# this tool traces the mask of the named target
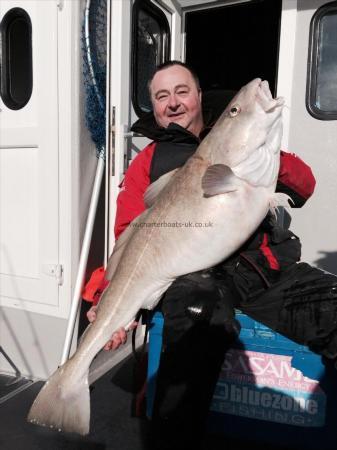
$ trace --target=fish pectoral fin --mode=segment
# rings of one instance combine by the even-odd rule
[[[276,209],[279,207],[289,208],[292,204],[294,205],[292,198],[288,195],[284,193],[274,193],[270,199],[269,204],[269,209],[274,216],[276,216]]]
[[[177,168],[163,175],[157,180],[150,185],[145,192],[144,197],[144,201],[146,206],[149,208],[155,203],[156,199],[169,182],[179,169],[180,168]]]
[[[238,183],[239,179],[233,172],[230,167],[222,164],[216,164],[210,166],[206,171],[202,179],[202,188],[204,192],[204,197],[209,197],[230,192],[236,191],[238,187]]]

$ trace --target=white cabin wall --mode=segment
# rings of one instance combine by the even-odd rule
[[[1,307],[0,318],[0,338],[1,346],[11,359],[22,375],[32,378],[36,378],[45,379],[57,368],[60,362],[66,326],[66,322],[64,319],[17,309]],[[0,373],[14,374],[15,370],[1,354],[0,368]]]
[[[306,109],[306,90],[309,32],[311,19],[317,9],[328,2],[321,0],[297,0],[297,6],[295,55],[292,73],[292,89],[290,106],[289,149],[303,159],[313,170],[317,183],[314,194],[302,208],[298,210],[294,209],[290,211],[293,218],[291,228],[302,240],[302,260],[337,274],[337,235],[336,231],[337,215],[337,210],[335,206],[335,200],[337,196],[337,183],[336,179],[337,167],[336,141],[337,135],[337,120],[324,121],[313,118]],[[279,94],[283,95],[280,89]]]
[[[0,344],[23,375],[38,378],[45,378],[56,369],[60,362],[70,306],[77,270],[80,248],[94,175],[96,160],[94,148],[84,124],[82,100],[81,73],[81,46],[80,37],[83,14],[84,0],[63,1],[49,1],[50,8],[55,7],[57,16],[57,37],[56,56],[57,64],[54,75],[57,80],[56,90],[51,93],[56,102],[50,106],[57,109],[57,120],[51,124],[56,135],[56,139],[50,134],[45,135],[41,151],[48,145],[57,145],[58,149],[57,163],[49,169],[58,176],[58,215],[56,222],[58,229],[58,262],[63,268],[62,282],[58,287],[57,301],[50,306],[48,290],[44,291],[42,299],[33,303],[33,308],[18,299],[6,305],[2,297],[0,305]],[[21,1],[11,2],[11,7],[19,6],[25,9],[31,6],[38,13],[41,4],[39,0]],[[2,355],[0,355],[0,371],[10,373],[14,371]],[[39,78],[40,62],[33,67],[35,80]],[[48,215],[48,204],[41,214]],[[38,102],[44,102],[44,98],[38,98]],[[36,49],[33,42],[33,55]],[[27,125],[23,121],[22,128]],[[20,128],[16,131],[20,136]]]
[[[293,84],[292,80],[294,71],[295,57],[295,52],[297,13],[297,0],[283,0],[282,5],[281,25],[280,36],[279,63],[277,90],[277,95],[282,96],[285,100],[286,107],[283,110],[283,126],[282,149],[289,149],[289,139],[290,127],[292,108],[290,107],[292,96]]]

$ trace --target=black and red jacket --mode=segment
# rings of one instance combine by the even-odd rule
[[[190,156],[194,153],[201,141],[207,134],[228,102],[228,97],[220,109],[216,108],[211,112],[204,108],[204,121],[206,126],[201,135],[200,139],[185,129],[174,123],[170,124],[168,128],[161,128],[156,123],[152,112],[140,119],[133,125],[132,130],[154,140],[134,158],[125,175],[117,201],[117,210],[114,229],[116,240],[132,221],[146,209],[144,202],[144,194],[148,186],[164,174],[183,165]],[[301,207],[313,193],[315,185],[315,179],[309,166],[294,154],[281,151],[280,167],[276,191],[288,194],[293,202],[292,207]],[[283,266],[279,262],[287,259],[287,247],[274,245],[282,243],[291,237],[288,231],[282,230],[276,227],[272,219],[268,216],[255,233],[240,250],[245,252],[258,251],[259,263],[264,264],[274,270],[278,270]],[[99,295],[107,283],[103,278],[104,271],[101,267],[94,275],[83,293],[84,299],[97,303]],[[278,256],[279,248],[282,252]],[[299,259],[300,254],[294,258]]]

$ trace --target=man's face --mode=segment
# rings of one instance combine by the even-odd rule
[[[165,128],[173,121],[197,136],[199,135],[203,127],[203,123],[201,107],[201,93],[188,69],[178,65],[174,65],[156,73],[150,85],[151,99],[153,105],[154,115],[156,120],[159,125]]]

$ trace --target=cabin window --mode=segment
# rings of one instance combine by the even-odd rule
[[[13,110],[18,110],[24,107],[28,102],[32,94],[33,82],[32,43],[32,26],[30,18],[26,11],[21,8],[13,8],[6,13],[0,25],[1,49],[2,56],[1,73],[1,97],[6,106]]]
[[[309,60],[308,69],[307,98],[307,108],[310,114],[317,119],[326,120],[330,120],[337,119],[337,2],[333,2],[317,10],[313,17],[310,30]]]
[[[133,13],[133,43],[132,54],[133,58],[132,65],[132,98],[133,106],[137,115],[140,116],[152,109],[148,88],[148,82],[155,70],[156,66],[164,62],[169,59],[169,52],[170,32],[169,25],[164,12],[149,1],[139,0],[135,1]]]

